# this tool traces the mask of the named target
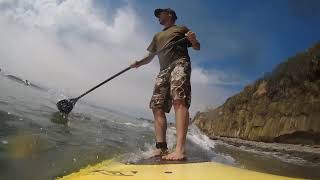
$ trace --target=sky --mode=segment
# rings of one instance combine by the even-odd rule
[[[222,105],[226,99],[240,92],[243,88],[273,69],[280,63],[299,52],[304,51],[320,40],[320,12],[317,7],[320,7],[320,1],[316,0],[273,0],[267,1],[245,0],[241,1],[231,0],[178,0],[174,1],[136,0],[122,0],[117,1],[105,0],[0,0],[0,68],[8,73],[14,74],[72,96],[77,96],[116,73],[129,66],[133,61],[141,59],[146,53],[146,49],[156,32],[162,31],[162,27],[152,13],[155,8],[171,8],[176,11],[178,18],[176,24],[186,26],[196,33],[197,37],[201,44],[201,51],[196,51],[189,49],[192,65],[191,81],[192,85],[192,101],[190,109],[191,117],[198,111],[202,111]],[[149,64],[137,69],[133,69],[125,73],[84,97],[83,100],[138,117],[152,118],[152,114],[149,108],[149,103],[154,85],[154,81],[159,69],[157,57]],[[167,119],[174,120],[173,108]]]

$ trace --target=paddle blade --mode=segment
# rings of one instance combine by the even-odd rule
[[[69,114],[72,110],[76,101],[75,99],[66,99],[62,100],[57,103],[57,107],[60,112],[67,114]]]

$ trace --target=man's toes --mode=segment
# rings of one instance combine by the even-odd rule
[[[170,155],[162,156],[162,159],[167,160],[181,160],[185,158],[183,156],[181,157],[174,154],[168,154]]]
[[[162,156],[162,159],[167,160],[183,160],[186,158],[184,156],[180,156],[171,154],[170,155],[164,156]]]
[[[172,159],[171,155],[169,154],[170,155],[162,156],[162,159],[168,160]]]

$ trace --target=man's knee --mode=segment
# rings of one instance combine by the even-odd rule
[[[163,117],[165,114],[164,110],[160,108],[154,108],[152,109],[154,116],[159,117]]]
[[[155,108],[153,109],[152,110],[154,115],[155,121],[155,123],[159,123],[163,124],[161,123],[166,123],[166,119],[164,110],[163,110],[159,108]]]
[[[175,99],[177,100],[173,100],[173,105],[175,109],[179,108],[183,108],[186,107],[186,104],[184,100],[182,99]]]

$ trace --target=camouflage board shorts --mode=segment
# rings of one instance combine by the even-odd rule
[[[191,68],[191,62],[187,59],[183,58],[175,61],[167,68],[163,70],[161,70],[157,76],[155,81],[155,85],[152,97],[151,96],[150,107],[152,109],[157,108],[161,108],[167,113],[169,113],[171,109],[173,100],[184,100],[185,104],[189,109],[191,101],[191,86],[190,82]]]

